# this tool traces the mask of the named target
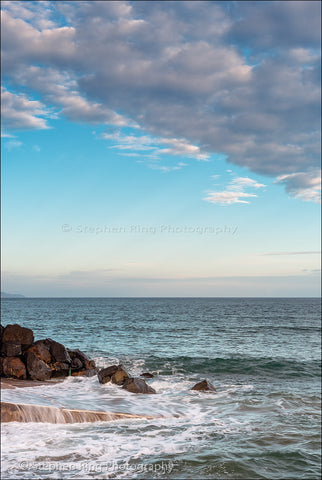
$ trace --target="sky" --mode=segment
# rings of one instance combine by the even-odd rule
[[[319,1],[1,1],[2,87],[1,169],[2,178],[2,291],[36,297],[200,297],[301,297],[320,296],[320,109],[321,5]]]

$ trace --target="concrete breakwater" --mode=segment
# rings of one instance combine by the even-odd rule
[[[1,422],[11,422],[15,421],[20,422],[39,422],[57,424],[78,423],[107,421],[111,421],[123,419],[150,419],[161,418],[156,416],[130,414],[118,412],[114,413],[102,411],[96,411],[77,409],[72,409],[35,405],[21,404],[5,402],[1,402]]]

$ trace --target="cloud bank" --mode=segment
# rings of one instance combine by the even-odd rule
[[[2,93],[4,99],[3,122],[5,130],[49,128],[52,111],[73,121],[138,128],[150,137],[160,139],[166,153],[203,159],[214,153],[224,154],[231,163],[247,168],[252,172],[273,177],[279,183],[283,184],[290,195],[306,201],[319,201],[320,146],[320,2],[307,1],[231,2],[214,1],[188,2],[99,2],[93,1],[71,2],[2,2],[3,74],[6,87]],[[244,201],[250,195],[242,191],[238,201]],[[125,143],[115,144],[124,149]]]

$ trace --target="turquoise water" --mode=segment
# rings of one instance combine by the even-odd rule
[[[100,385],[96,378],[68,378],[61,385],[3,391],[3,400],[155,415],[164,414],[164,419],[122,421],[107,423],[72,425],[27,424],[6,424],[1,427],[5,440],[2,456],[4,478],[83,478],[246,479],[317,479],[320,475],[320,404],[321,378],[320,335],[320,299],[133,299],[127,299],[8,299],[2,301],[2,324],[17,323],[33,329],[36,339],[50,337],[65,344],[68,348],[78,348],[90,354],[101,368],[120,361],[133,376],[149,370],[156,375],[149,382],[158,393],[146,396],[131,394],[111,384]],[[191,386],[206,377],[217,389],[217,394],[191,393]]]

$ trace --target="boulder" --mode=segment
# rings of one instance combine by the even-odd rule
[[[38,380],[42,381],[51,378],[52,374],[52,369],[32,351],[28,351],[26,357],[27,370],[29,377],[33,380]]]
[[[69,364],[64,362],[53,362],[55,363],[51,364],[52,374],[53,377],[57,377],[64,376],[62,377],[68,376],[71,370],[71,368]]]
[[[7,343],[2,343],[1,352],[1,354],[7,357],[17,357],[21,355],[22,353],[22,347],[20,343],[10,342],[5,342]]]
[[[197,383],[191,390],[202,391],[207,391],[216,392],[216,390],[214,386],[209,382],[206,379],[202,381]]]
[[[71,365],[71,369],[74,370],[78,370],[83,368],[84,366],[82,362],[79,358],[75,357],[72,360]]]
[[[154,375],[153,374],[149,372],[144,372],[146,373],[142,373],[140,376],[142,377],[149,378],[154,378]]]
[[[61,362],[71,364],[71,359],[69,354],[65,346],[51,339],[46,339],[45,341],[49,346],[50,352],[55,362]]]
[[[130,392],[134,393],[151,394],[155,394],[156,392],[153,388],[146,384],[146,383],[143,379],[135,378],[130,378],[126,379],[122,388],[125,389]]]
[[[110,382],[113,375],[117,372],[120,367],[121,369],[121,365],[114,365],[110,366],[100,370],[97,375],[100,383],[103,384]]]
[[[19,358],[15,357],[7,357],[3,359],[2,365],[3,375],[6,377],[11,377],[26,380],[27,376],[26,368],[24,364]]]
[[[130,378],[129,377],[125,370],[120,366],[116,372],[112,375],[111,379],[112,383],[119,385],[123,385],[126,379]]]
[[[2,324],[0,324],[0,342],[2,342],[2,340],[4,328]]]
[[[34,341],[34,336],[32,330],[28,328],[22,327],[17,324],[7,325],[4,329],[2,339],[3,343],[11,342],[21,344],[23,349],[28,348]]]
[[[67,351],[69,354],[72,360],[76,359],[77,358],[82,364],[85,368],[86,369],[93,369],[95,368],[95,364],[94,360],[92,360],[84,353],[78,349],[73,350],[67,349]],[[78,363],[77,361],[76,364]]]
[[[100,383],[104,384],[111,381],[111,382],[116,384],[118,385],[122,385],[127,378],[129,378],[128,374],[126,372],[122,367],[122,365],[113,365],[111,366],[103,369],[98,372],[98,378]]]
[[[52,357],[49,350],[49,346],[47,344],[45,340],[40,340],[36,342],[32,345],[32,346],[28,348],[27,352],[33,352],[39,359],[48,364],[52,362]]]

